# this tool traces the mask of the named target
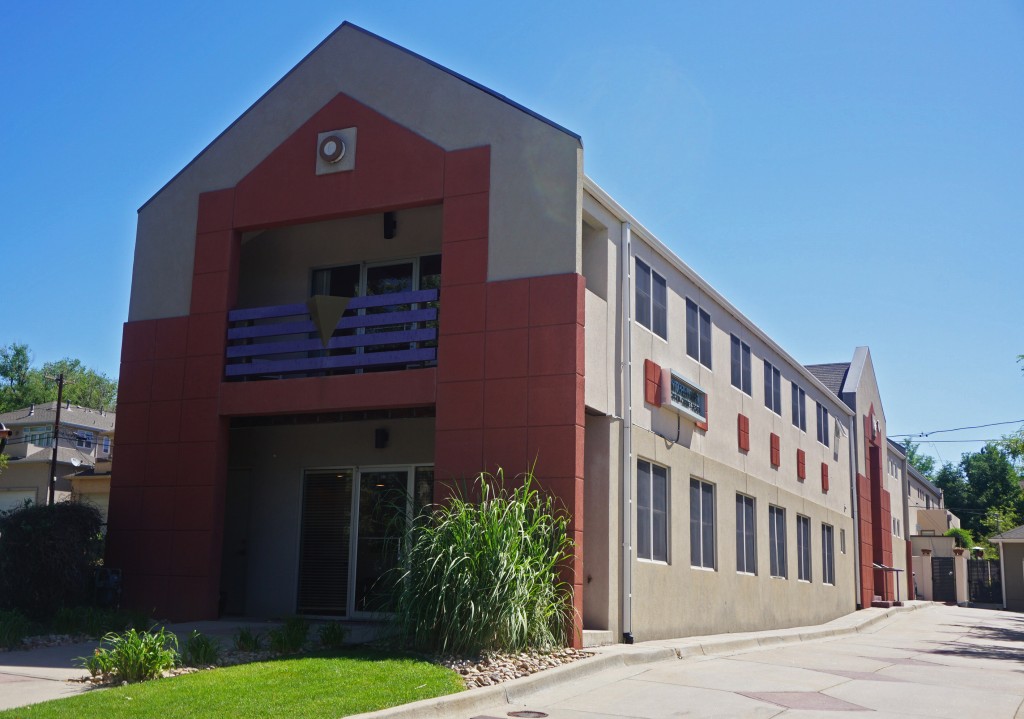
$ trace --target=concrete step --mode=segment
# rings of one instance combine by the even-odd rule
[[[604,646],[615,644],[616,642],[612,631],[608,630],[592,630],[584,629],[582,633],[582,642],[584,648]]]

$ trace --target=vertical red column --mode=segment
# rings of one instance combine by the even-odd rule
[[[570,530],[576,543],[575,558],[565,577],[573,586],[579,631],[582,614],[583,470],[584,414],[584,279],[576,273],[487,282],[489,195],[489,148],[475,148],[446,154],[442,285],[440,318],[435,464],[439,500],[448,490],[447,483],[473,479],[480,471],[504,470],[509,478],[533,466],[540,483],[560,499],[572,518]]]
[[[125,323],[115,454],[108,532],[107,565],[124,570],[124,603],[174,619],[213,618],[217,617],[228,441],[227,420],[218,415],[217,398],[223,370],[227,312],[234,300],[237,286],[238,242],[231,225],[232,189],[200,195],[191,305],[189,316]]]

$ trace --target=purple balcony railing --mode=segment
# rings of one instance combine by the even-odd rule
[[[305,303],[233,310],[229,312],[225,375],[229,379],[270,379],[363,371],[393,370],[433,365],[436,359],[438,289],[430,289],[352,298],[325,349]]]

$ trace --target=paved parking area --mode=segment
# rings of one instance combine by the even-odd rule
[[[1024,719],[1024,614],[936,605],[916,611],[897,615],[855,634],[798,643],[738,651],[730,654],[617,667],[531,694],[515,704],[496,705],[466,716],[502,718],[517,710],[541,711],[553,719],[657,719],[673,717],[871,717],[875,719],[902,717]]]

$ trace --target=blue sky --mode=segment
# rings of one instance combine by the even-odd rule
[[[871,346],[890,433],[920,432],[1024,418],[1024,378],[1015,356],[1024,352],[1024,248],[1024,4],[1009,2],[711,3],[481,2],[182,2],[173,3],[4,3],[0,11],[0,216],[7,230],[0,244],[1,343],[29,343],[38,363],[70,355],[111,376],[118,374],[121,328],[128,311],[136,209],[337,25],[346,19],[470,77],[583,135],[586,172],[802,363],[848,361],[856,345]],[[1010,425],[932,437],[936,439],[988,439],[1015,428]],[[943,443],[924,447],[946,461],[980,445]]]

